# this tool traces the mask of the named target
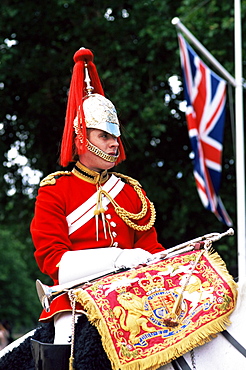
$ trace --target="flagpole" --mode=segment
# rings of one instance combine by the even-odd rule
[[[244,131],[243,108],[242,61],[242,43],[241,20],[241,0],[234,0],[234,30],[235,64],[235,78],[237,83],[235,89],[235,110],[236,132],[236,167],[237,213],[237,228],[238,233],[237,237],[238,241],[238,276],[240,281],[246,277],[246,261],[245,238],[246,233],[245,226],[245,170],[244,147]]]
[[[172,24],[177,28],[181,30],[186,36],[197,48],[211,63],[221,74],[224,78],[226,80],[231,83],[235,88],[236,84],[236,80],[213,56],[195,37],[182,23],[178,17],[176,17],[172,19]]]
[[[244,134],[243,111],[243,93],[242,78],[241,31],[241,14],[240,0],[234,0],[235,16],[234,22],[235,22],[235,79],[212,55],[195,37],[181,22],[178,17],[172,18],[172,24],[182,32],[210,62],[230,84],[235,87],[235,99],[236,143],[236,180],[237,202],[237,232],[238,254],[238,277],[241,282],[246,275],[246,259],[245,238],[246,234],[245,221],[245,176],[244,153]]]

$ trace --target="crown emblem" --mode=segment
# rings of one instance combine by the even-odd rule
[[[146,272],[144,277],[139,280],[139,286],[143,288],[145,291],[147,296],[153,293],[164,289],[164,277],[160,275],[152,275],[148,272]]]
[[[127,293],[128,291],[126,286],[122,286],[118,288],[117,287],[116,292],[119,294],[117,295],[121,295]]]

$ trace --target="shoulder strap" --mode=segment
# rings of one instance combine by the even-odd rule
[[[79,206],[79,207],[69,214],[66,218],[68,225],[69,231],[69,235],[73,233],[87,222],[94,217],[94,212],[97,201],[97,192],[95,192],[89,199]],[[125,184],[122,180],[116,177],[113,174],[110,178],[101,188],[110,194],[111,198],[115,198],[120,192],[123,188]],[[103,206],[105,207],[110,202],[108,198],[104,197],[103,200]]]
[[[45,177],[40,183],[40,187],[48,185],[54,185],[56,184],[56,180],[60,177],[65,175],[66,176],[70,175],[72,173],[69,171],[58,171],[53,173],[52,173]]]
[[[137,186],[141,187],[141,184],[136,180],[129,176],[114,172],[111,173],[114,174],[114,175],[123,179],[129,184],[133,186]]]

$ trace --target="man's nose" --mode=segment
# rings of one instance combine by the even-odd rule
[[[120,146],[119,145],[118,140],[116,137],[112,137],[110,141],[110,145],[116,147]]]

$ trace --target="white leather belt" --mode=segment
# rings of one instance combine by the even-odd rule
[[[89,199],[68,215],[66,218],[68,225],[69,231],[69,235],[70,235],[77,230],[86,223],[92,218],[94,217],[94,210],[96,205],[97,199],[97,192],[95,192]],[[108,181],[101,188],[106,191],[110,196],[113,200],[120,192],[123,188],[125,184],[122,180],[118,178],[113,174]],[[103,207],[107,206],[110,202],[107,197],[103,196],[102,203]]]

